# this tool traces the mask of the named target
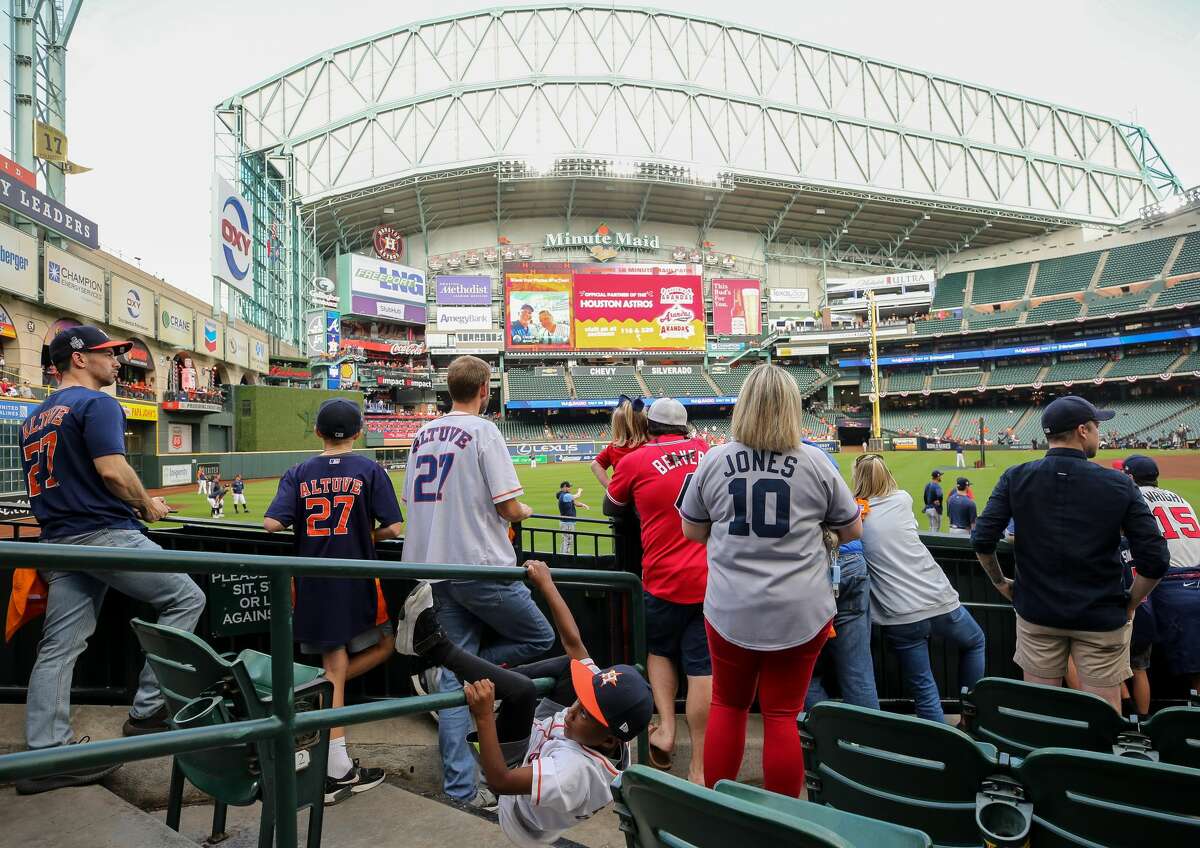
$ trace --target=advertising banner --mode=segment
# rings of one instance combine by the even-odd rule
[[[827,281],[827,294],[837,294],[849,292],[863,292],[879,288],[918,286],[928,286],[933,284],[935,276],[934,271],[913,271],[893,274],[836,279]]]
[[[467,305],[478,306],[491,304],[492,295],[492,278],[487,276],[443,275],[436,278],[435,287],[436,305]]]
[[[36,299],[38,292],[37,242],[34,237],[6,225],[0,225],[0,288],[31,299]]]
[[[338,259],[338,280],[343,312],[368,317],[379,317],[402,322],[425,324],[426,319],[425,274],[420,270],[379,259],[356,254],[345,254]]]
[[[85,316],[103,321],[105,316],[105,286],[102,269],[47,244],[45,248],[45,304],[62,308],[75,315]]]
[[[194,342],[195,315],[194,310],[160,295],[158,302],[158,337],[160,341],[177,348],[190,349]]]
[[[635,367],[631,365],[624,366],[584,366],[570,368],[571,376],[600,377],[625,376],[632,376],[635,372]]]
[[[11,317],[4,308],[0,305],[0,338],[9,338],[13,339],[17,338],[16,329]]]
[[[214,174],[213,184],[212,253],[212,274],[247,296],[253,296],[252,257],[253,233],[253,217],[250,205],[232,184]]]
[[[505,274],[506,297],[507,345],[510,350],[571,350],[572,273],[569,266],[546,262],[544,271],[530,264],[530,270]]]
[[[169,486],[188,485],[192,483],[192,466],[188,464],[180,464],[176,465],[162,465],[162,483],[164,487]],[[168,449],[171,452],[181,452],[173,449],[175,432],[176,427],[182,429],[186,426],[190,443],[190,426],[184,425],[172,424],[168,426],[171,436]]]
[[[147,403],[138,403],[125,400],[118,400],[118,402],[125,412],[128,421],[133,421],[156,422],[158,419],[158,408],[156,405]]]
[[[650,366],[645,369],[646,373],[653,376],[692,375],[698,372],[694,366],[684,366],[674,365],[672,366]]]
[[[717,336],[756,336],[761,334],[760,289],[760,281],[756,279],[713,279],[711,283],[714,331]]]
[[[98,226],[94,223],[34,188],[6,175],[0,175],[0,204],[24,217],[90,249],[98,249]]]
[[[510,400],[504,405],[508,409],[602,409],[616,407],[618,399],[614,398],[524,400]],[[677,397],[678,402],[685,406],[731,406],[737,403],[737,396],[704,396],[702,397]]]
[[[747,342],[712,341],[708,341],[707,350],[710,355],[721,357],[739,353],[745,350],[747,346]]]
[[[6,177],[12,177],[21,182],[28,187],[36,189],[37,187],[35,172],[28,170],[14,161],[5,156],[0,155],[0,174]]]
[[[780,288],[776,287],[768,290],[768,296],[770,301],[774,303],[796,303],[805,304],[809,303],[809,290],[805,288]]]
[[[579,443],[546,443],[514,444],[509,446],[510,455],[515,456],[557,457],[574,456],[596,456],[604,446],[591,442],[581,442]]]
[[[267,342],[264,339],[250,338],[249,361],[249,369],[266,374],[269,370],[269,354]]]
[[[460,330],[484,330],[492,328],[492,310],[491,305],[485,306],[438,306],[436,321],[437,331],[452,332]]]
[[[140,339],[134,338],[131,342],[131,348],[124,353],[117,355],[116,359],[122,364],[146,371],[154,371],[153,356],[147,346]]]
[[[216,358],[223,358],[225,349],[224,344],[224,328],[217,320],[203,315],[196,315],[195,326],[195,336],[193,349],[198,353],[207,355]]]
[[[110,286],[111,291],[109,315],[110,323],[143,333],[153,338],[156,330],[154,302],[154,293],[148,289],[130,282],[113,274]]]
[[[225,331],[226,342],[225,347],[225,358],[228,362],[245,368],[249,368],[249,337],[244,333],[229,327]]]
[[[327,310],[316,310],[306,313],[306,334],[309,356],[336,356],[341,348],[341,336],[340,313],[335,311]]]

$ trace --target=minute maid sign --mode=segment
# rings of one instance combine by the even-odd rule
[[[606,261],[616,257],[621,250],[648,251],[660,249],[659,235],[640,236],[630,232],[613,232],[605,224],[601,224],[594,233],[585,235],[576,235],[569,232],[549,233],[545,234],[544,250],[560,250],[578,247],[588,247],[591,255],[598,261]]]

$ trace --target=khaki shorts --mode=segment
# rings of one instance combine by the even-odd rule
[[[1028,674],[1045,678],[1060,678],[1065,676],[1069,657],[1073,658],[1081,681],[1095,687],[1116,686],[1133,675],[1130,663],[1130,644],[1132,633],[1132,623],[1113,631],[1094,631],[1070,630],[1043,626],[1031,623],[1018,616],[1016,647],[1014,662]]]

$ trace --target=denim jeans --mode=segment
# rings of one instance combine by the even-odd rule
[[[525,584],[467,580],[463,581],[444,581],[434,584],[439,623],[452,643],[468,652],[496,665],[516,665],[525,663],[547,652],[554,645],[554,630],[534,602]],[[466,706],[441,710],[439,716],[439,745],[444,767],[443,786],[445,793],[456,800],[469,801],[475,796],[477,789],[476,762],[466,741],[472,725],[469,710]],[[461,689],[461,682],[449,670],[442,670],[440,692],[452,692]],[[480,648],[485,625],[498,637]]]
[[[870,643],[871,631],[869,601],[870,577],[862,552],[840,553],[838,563],[841,570],[834,626],[837,635],[826,642],[823,650],[834,670],[841,689],[842,698],[845,703],[875,709],[879,708]],[[805,701],[805,710],[829,697],[820,678],[813,676]]]
[[[26,711],[27,746],[33,750],[67,744],[72,740],[70,721],[70,693],[75,663],[86,647],[88,639],[94,632],[103,599],[109,587],[155,607],[158,623],[192,632],[205,606],[205,594],[188,575],[99,570],[83,572],[41,571],[48,586],[47,608],[37,658],[30,675]],[[159,546],[138,530],[112,529],[46,540],[51,543],[161,550]],[[147,663],[142,670],[130,715],[136,718],[148,718],[165,704],[152,670]]]
[[[931,636],[941,636],[947,644],[955,646],[959,652],[958,685],[971,688],[985,673],[985,640],[983,632],[966,608],[960,606],[953,611],[908,624],[884,626],[882,630],[891,647],[896,651],[900,666],[905,690],[913,697],[917,717],[942,722],[945,718],[941,706],[939,693],[931,671],[928,643]]]

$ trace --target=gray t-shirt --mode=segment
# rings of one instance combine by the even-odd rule
[[[904,491],[898,490],[887,495],[868,500],[868,511],[863,520],[862,544],[870,575],[871,619],[879,625],[900,625],[924,620],[954,610],[960,605],[959,596],[940,567],[920,539],[914,514],[912,496]]]
[[[832,590],[829,558],[822,541],[821,523],[835,529],[853,523],[859,510],[845,482],[818,448],[805,445],[785,453],[755,451],[740,443],[731,442],[707,452],[685,490],[679,511],[692,523],[712,522],[707,550],[709,574],[704,606],[705,618],[726,641],[755,650],[781,650],[811,641],[834,616],[836,605]]]
[[[403,550],[403,562],[419,562],[516,566],[516,555],[508,536],[509,525],[498,514],[494,505],[524,494],[505,442],[494,423],[477,416],[453,412],[423,425],[414,438],[407,464],[403,497],[407,522]]]

